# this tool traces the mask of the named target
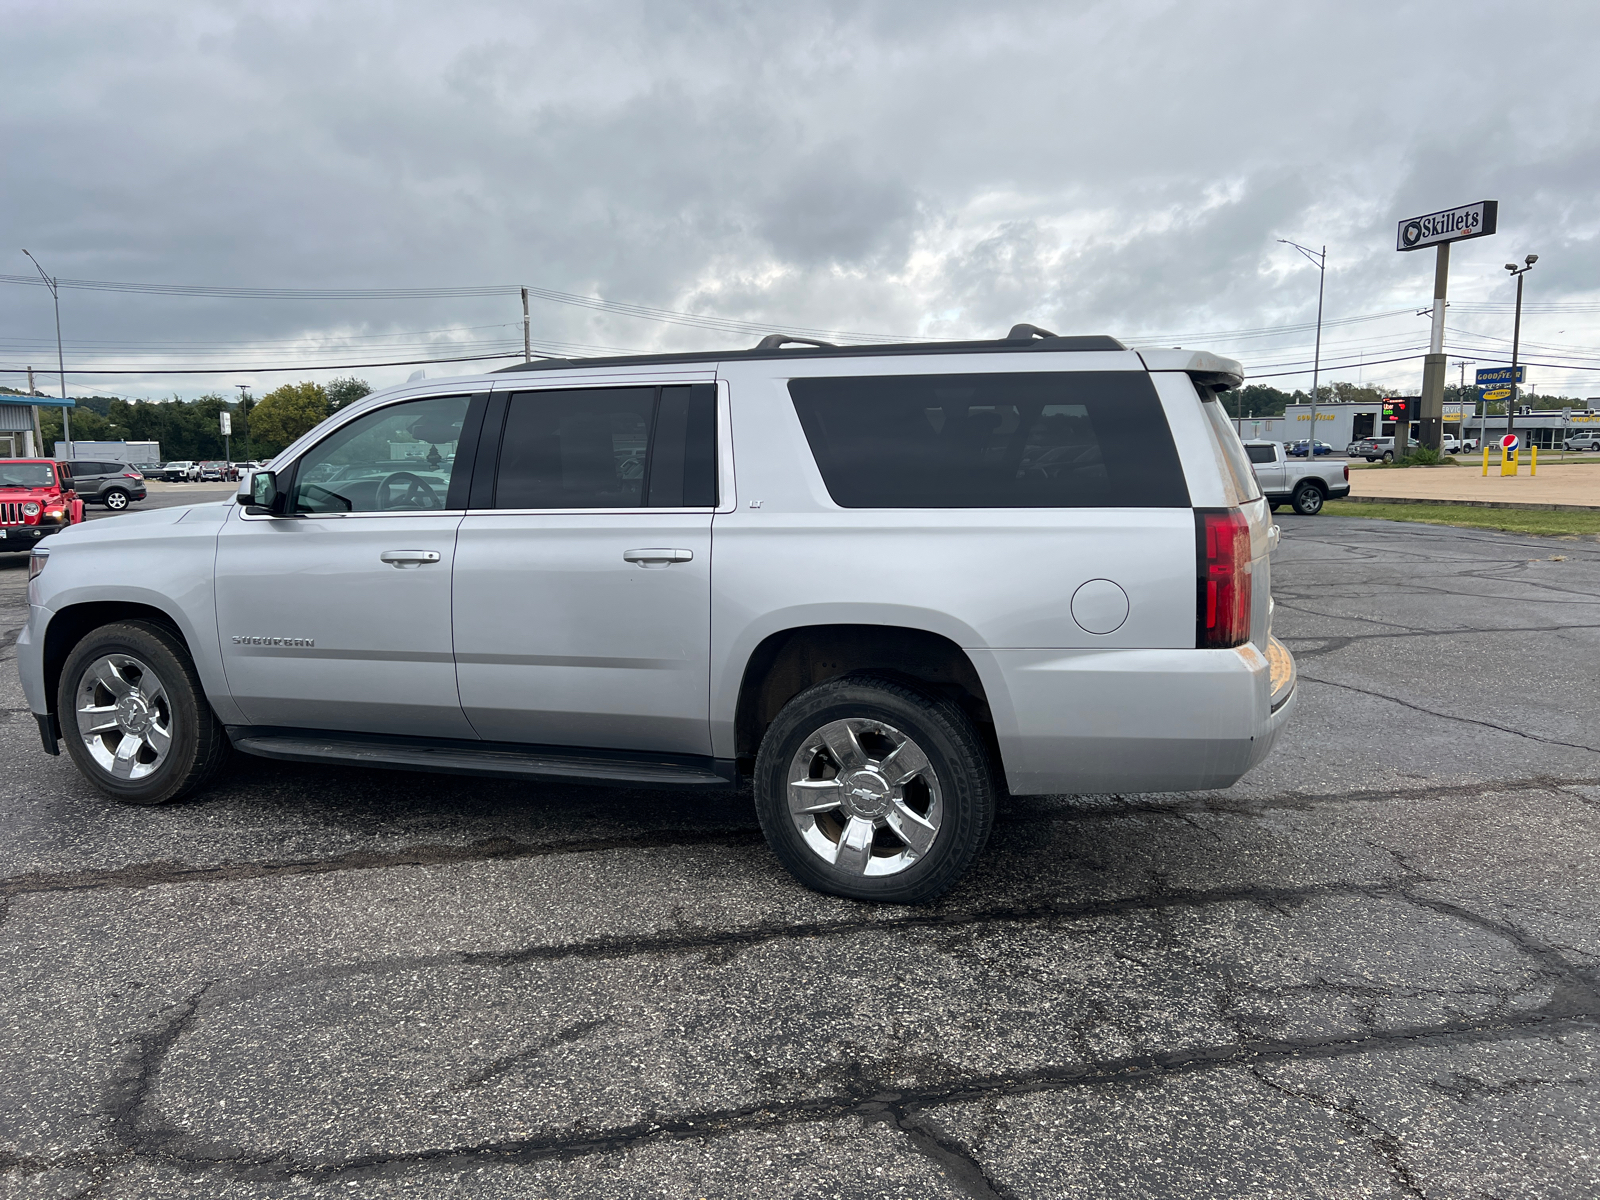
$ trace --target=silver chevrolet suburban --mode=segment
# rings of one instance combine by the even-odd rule
[[[980,854],[1002,794],[1226,788],[1267,755],[1294,705],[1294,663],[1270,634],[1269,550],[1278,532],[1217,394],[1242,382],[1238,363],[1190,350],[1131,351],[1110,337],[1059,337],[1023,324],[998,341],[840,347],[772,336],[750,351],[536,362],[477,377],[408,383],[350,404],[241,481],[237,502],[162,509],[66,529],[35,551],[18,663],[48,753],[63,739],[79,770],[115,800],[157,805],[203,788],[231,750],[277,759],[635,787],[728,788],[747,778],[772,852],[807,886],[860,899],[915,903],[945,892]]]

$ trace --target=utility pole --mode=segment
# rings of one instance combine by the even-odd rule
[[[1312,388],[1309,418],[1310,429],[1307,454],[1308,464],[1314,465],[1316,454],[1316,427],[1320,361],[1320,342],[1322,325],[1326,259],[1326,245],[1318,253],[1287,239],[1277,239],[1280,243],[1290,245],[1319,267],[1319,285]]]
[[[34,442],[34,453],[36,457],[50,457],[44,453],[40,407],[35,403],[31,408]],[[27,369],[28,383],[28,393],[31,400],[35,394],[34,368],[30,365]]]
[[[523,315],[525,362],[531,362],[531,344],[529,302],[529,295],[527,287],[521,287],[521,296]]]
[[[1515,310],[1511,380],[1511,395],[1508,400],[1506,432],[1509,437],[1514,431],[1514,416],[1517,399],[1517,391],[1520,325],[1523,290],[1523,277],[1538,260],[1538,254],[1530,254],[1525,257],[1524,264],[1520,269],[1515,263],[1504,264],[1506,268],[1516,280],[1517,288]]]
[[[59,312],[58,282],[46,274],[33,256],[24,247],[23,252],[33,263],[52,294],[55,308],[55,318],[58,346],[58,366],[60,374],[60,389],[62,401],[63,439],[66,445],[67,460],[71,461],[73,457],[65,379]]]
[[[1462,434],[1460,440],[1465,443],[1467,426],[1464,406],[1466,402],[1464,398],[1465,392],[1464,372],[1467,365],[1475,365],[1475,360],[1458,360],[1455,364],[1460,370],[1460,380],[1458,384],[1458,405],[1463,415],[1460,424]],[[1476,400],[1474,406],[1474,415],[1476,415]],[[1481,427],[1479,441],[1482,441]]]

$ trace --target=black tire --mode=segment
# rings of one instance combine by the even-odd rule
[[[117,511],[125,510],[130,505],[131,497],[127,491],[119,488],[111,488],[101,498],[103,504],[108,510]]]
[[[1395,455],[1393,451],[1385,451],[1381,460],[1387,463],[1395,461]]]
[[[763,737],[753,779],[756,809],[769,846],[794,877],[813,890],[859,900],[905,904],[925,903],[947,892],[971,866],[987,841],[998,797],[989,751],[965,714],[950,701],[878,676],[852,675],[824,682],[796,696],[781,710]],[[790,774],[824,728],[846,720],[882,725],[920,750],[929,769],[895,789],[914,810],[937,820],[929,845],[892,873],[872,875],[845,869],[828,860],[806,840],[831,838],[842,849],[845,826],[833,812],[815,814],[811,833],[802,832],[803,817],[790,815]],[[866,845],[866,862],[886,865],[911,853],[911,842],[898,838],[891,827],[880,826]],[[870,756],[864,775],[892,757],[882,751],[893,739],[867,728],[856,744]],[[827,782],[808,775],[804,782]],[[855,814],[849,823],[868,818]],[[884,819],[898,820],[886,810]]]
[[[1325,497],[1319,488],[1313,484],[1303,483],[1296,490],[1293,496],[1292,503],[1294,510],[1301,515],[1312,516],[1317,515],[1322,509]]]
[[[57,694],[57,712],[69,755],[83,775],[101,791],[124,804],[153,805],[174,801],[200,789],[214,777],[231,750],[226,733],[210,707],[188,651],[174,632],[154,622],[126,621],[99,627],[84,637],[66,657]],[[113,732],[86,737],[79,724],[79,690],[99,687],[105,701],[115,695],[94,680],[90,669],[108,657],[134,659],[133,669],[123,664],[119,678],[155,690],[139,668],[147,668],[159,681],[161,698],[141,712],[158,714],[151,726],[159,733],[163,711],[169,744],[162,757],[151,742],[144,746],[154,763],[134,760],[128,770],[145,772],[136,778],[122,778],[96,756],[111,753],[130,735]],[[85,691],[89,703],[99,703],[95,696]]]

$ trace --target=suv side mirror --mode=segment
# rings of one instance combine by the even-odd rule
[[[259,470],[248,474],[242,482],[235,500],[250,509],[276,513],[281,511],[284,497],[279,489],[275,471]]]

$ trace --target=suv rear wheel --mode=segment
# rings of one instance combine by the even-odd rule
[[[67,750],[80,771],[100,790],[127,804],[154,805],[177,799],[207,784],[224,761],[230,748],[224,730],[209,706],[187,650],[171,631],[151,622],[132,621],[102,626],[86,636],[68,655],[58,688],[57,709]]]
[[[943,894],[966,872],[985,844],[993,821],[997,794],[987,749],[965,714],[951,702],[881,677],[854,675],[828,681],[797,695],[780,711],[762,740],[755,773],[755,805],[768,843],[787,869],[807,887],[848,898],[897,903],[922,903]]]
[[[120,511],[128,507],[130,500],[129,493],[119,488],[112,488],[107,491],[102,498],[105,507],[114,511]]]

